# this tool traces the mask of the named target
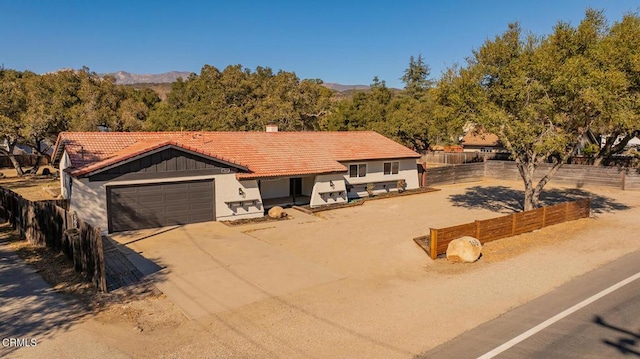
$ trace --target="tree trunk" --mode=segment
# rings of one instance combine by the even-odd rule
[[[524,191],[524,200],[523,207],[524,211],[532,210],[540,207],[540,202],[539,198],[545,185],[547,184],[564,163],[566,156],[559,159],[553,166],[538,182],[535,186],[533,182],[535,170],[538,163],[531,159],[527,159],[526,161],[516,160],[516,163],[524,183],[525,188]]]
[[[49,150],[50,147],[48,146],[43,150],[41,150],[42,146],[42,140],[40,140],[36,139],[32,145],[31,143],[32,153],[36,155],[36,160],[34,165],[30,170],[29,172],[34,175],[36,175],[39,169],[41,161],[44,157],[49,157],[44,154]]]
[[[602,162],[604,158],[604,156],[601,156],[599,153],[596,158],[595,156],[593,163],[593,166],[597,167],[601,166]]]
[[[34,165],[29,171],[32,175],[36,175],[38,171],[40,166],[40,162],[43,156],[39,153],[36,153],[36,160]]]
[[[0,150],[0,153],[8,157],[12,164],[16,170],[17,174],[17,176],[21,177],[24,176],[24,172],[20,164],[17,160],[13,152],[15,146],[15,142],[13,143],[9,143],[8,141],[7,145],[8,151],[4,150],[5,149]]]
[[[530,185],[525,185],[524,202],[523,209],[524,211],[528,211],[534,209],[535,209],[534,196],[533,186],[529,184]]]
[[[528,158],[524,160],[516,159],[516,164],[519,171],[524,184],[524,197],[523,210],[527,211],[535,208],[534,196],[533,175],[535,171],[535,167],[533,161]]]
[[[10,160],[12,164],[16,170],[18,176],[21,177],[25,175],[24,171],[19,163],[15,157],[16,156],[12,153],[7,153],[6,155]]]
[[[615,154],[621,153],[625,148],[631,139],[635,137],[638,131],[634,131],[627,134],[616,144],[614,144],[621,134],[620,132],[616,132],[610,135],[605,142],[603,148],[599,151],[594,160],[594,166],[600,166],[603,160]]]

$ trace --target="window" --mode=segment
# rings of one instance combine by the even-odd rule
[[[72,194],[73,183],[73,179],[69,176],[67,177],[68,181],[68,197],[66,198],[71,198]]]
[[[395,161],[397,162],[385,162],[384,165],[384,175],[398,174],[399,168],[399,162]]]
[[[367,169],[367,165],[365,164],[351,164],[349,167],[349,177],[353,178],[356,177],[365,177],[366,175]]]

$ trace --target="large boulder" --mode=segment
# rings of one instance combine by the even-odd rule
[[[465,236],[451,241],[448,245],[446,253],[447,260],[454,263],[471,263],[476,261],[480,257],[482,246],[479,240],[473,237]]]
[[[270,209],[269,208],[268,215],[270,217],[276,219],[282,218],[287,216],[287,214],[282,207],[278,206],[275,206]]]

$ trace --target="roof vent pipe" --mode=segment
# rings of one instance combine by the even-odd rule
[[[270,123],[266,125],[266,132],[278,132],[278,125],[274,123]]]

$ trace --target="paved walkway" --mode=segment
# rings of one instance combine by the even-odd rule
[[[139,282],[143,277],[143,275],[136,266],[133,265],[128,254],[129,251],[126,247],[119,244],[110,239],[106,236],[102,236],[104,254],[107,289],[107,291],[110,291],[131,285]]]
[[[46,352],[48,358],[61,358],[74,356],[81,352],[88,357],[98,357],[102,354],[108,354],[113,357],[124,357],[116,350],[109,349],[83,330],[79,330],[73,326],[82,320],[88,313],[80,304],[57,293],[42,278],[39,274],[16,255],[9,243],[0,238],[0,359],[6,356],[15,357],[37,357]],[[73,337],[80,341],[76,344],[63,347],[52,345],[51,340],[54,336],[58,338],[63,337]],[[9,341],[2,342],[3,339],[10,339],[26,340],[31,346],[18,347],[14,345],[6,345]],[[31,345],[33,339],[36,346]],[[4,227],[0,231],[8,230]]]

